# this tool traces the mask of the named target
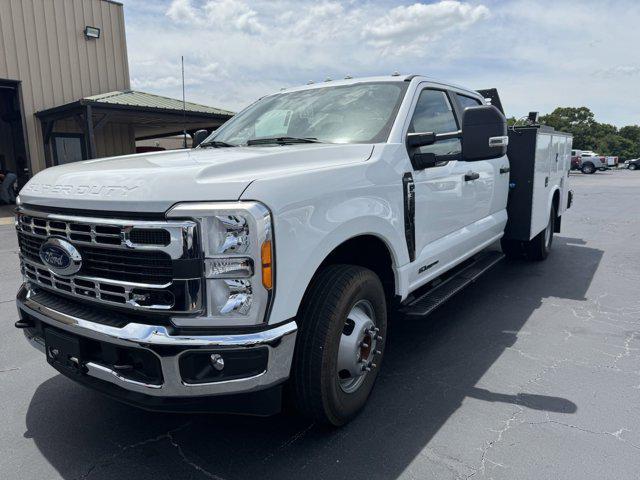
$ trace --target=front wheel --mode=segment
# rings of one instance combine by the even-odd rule
[[[631,170],[636,170],[638,168],[637,165],[633,164],[629,164],[628,169]]]
[[[350,265],[331,265],[322,270],[314,280],[305,299],[298,319],[299,327],[291,378],[293,396],[296,407],[303,414],[319,422],[335,426],[343,425],[355,417],[364,406],[372,390],[383,359],[387,326],[387,315],[384,289],[377,275],[368,269]]]

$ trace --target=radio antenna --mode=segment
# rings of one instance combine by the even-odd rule
[[[182,82],[182,92],[183,114],[183,148],[186,149],[187,147],[187,143],[186,120],[186,109],[185,88],[185,84],[184,61],[184,56],[181,56],[181,60]]]

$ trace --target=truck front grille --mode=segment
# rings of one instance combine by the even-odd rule
[[[43,288],[82,299],[131,309],[194,313],[202,311],[203,281],[201,267],[201,254],[197,237],[197,225],[192,221],[177,221],[155,222],[91,218],[87,219],[32,211],[26,212],[22,209],[17,214],[16,224],[23,274],[26,281]],[[63,238],[76,248],[82,258],[80,270],[73,276],[61,276],[44,264],[40,257],[41,248],[48,238]],[[81,227],[84,232],[77,236]]]
[[[165,284],[171,282],[173,277],[172,261],[167,253],[155,251],[126,251],[107,248],[101,248],[87,247],[78,245],[77,247],[83,259],[82,267],[79,273],[83,275],[93,276],[132,282],[140,282],[154,284]],[[18,236],[21,253],[27,258],[36,262],[41,262],[39,254],[40,247],[47,239],[34,237],[19,231]]]

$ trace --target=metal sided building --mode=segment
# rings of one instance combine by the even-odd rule
[[[232,112],[187,102],[184,113],[182,101],[131,90],[127,53],[123,5],[110,0],[0,0],[0,170],[14,171],[19,177],[19,185],[23,185],[31,175],[49,166],[85,159],[136,153],[136,140],[177,134],[186,129],[189,133],[201,128],[213,130],[230,118]]]

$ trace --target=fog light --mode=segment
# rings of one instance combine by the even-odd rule
[[[223,357],[219,354],[213,354],[210,356],[210,360],[212,365],[215,370],[220,371],[224,369],[225,363]]]
[[[180,372],[183,381],[188,384],[200,384],[241,379],[259,375],[267,370],[268,358],[269,353],[266,347],[224,350],[224,352],[200,351],[186,352],[180,356],[179,364]]]

